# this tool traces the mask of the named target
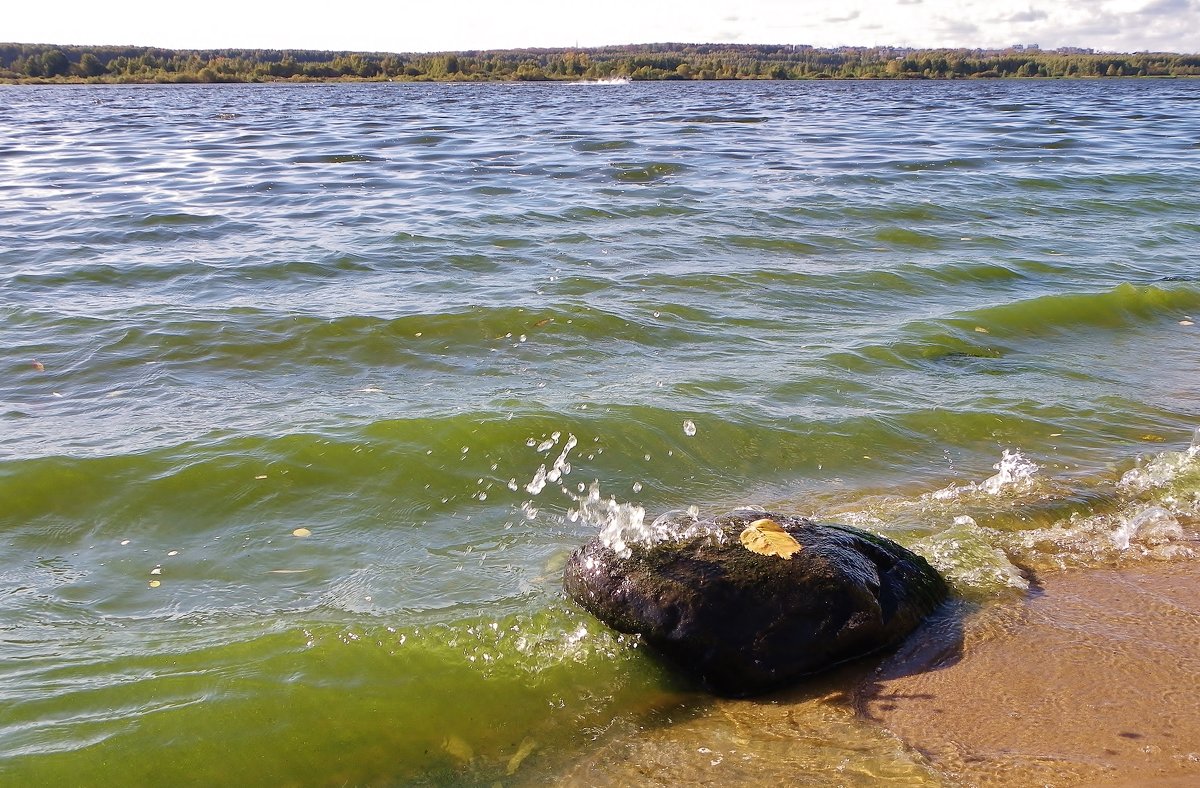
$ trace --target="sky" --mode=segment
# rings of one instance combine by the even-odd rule
[[[1151,51],[1200,52],[1200,0],[871,0],[603,0],[453,0],[449,2],[364,0],[315,7],[272,0],[215,0],[183,5],[153,0],[58,0],[52,4],[14,3],[0,17],[0,42],[75,44],[126,44],[172,48],[280,48],[396,52],[420,52],[539,47],[581,47],[662,42],[781,44],[991,48],[1036,44],[1047,50],[1067,45],[1109,51]]]

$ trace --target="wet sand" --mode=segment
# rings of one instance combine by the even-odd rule
[[[876,679],[859,687],[856,705],[862,716],[879,723],[925,757],[953,785],[1200,785],[1200,565],[1185,563],[1147,563],[1120,570],[1081,571],[1041,577],[1041,587],[1018,607],[1002,608],[965,620],[961,653],[931,670],[919,670],[920,654],[899,653],[882,666]]]
[[[560,785],[800,785],[1093,786],[1200,786],[1200,563],[1146,563],[1120,569],[1077,571],[1044,576],[1028,598],[964,615],[960,609],[932,622],[896,654],[846,667],[794,690],[758,700],[692,700],[641,727],[599,739],[596,750],[556,773]]]

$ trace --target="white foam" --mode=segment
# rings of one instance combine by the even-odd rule
[[[1139,462],[1137,466],[1124,474],[1117,486],[1126,493],[1138,493],[1168,486],[1181,476],[1195,470],[1200,470],[1200,461],[1196,461],[1200,454],[1200,428],[1198,428],[1188,449],[1182,452],[1163,452],[1144,462]]]
[[[1156,546],[1184,538],[1183,528],[1174,514],[1162,506],[1150,506],[1123,520],[1112,533],[1112,540],[1117,550],[1129,550],[1135,538],[1147,546]]]
[[[630,544],[653,543],[654,529],[645,523],[645,509],[635,504],[617,502],[614,497],[602,498],[598,480],[590,485],[587,495],[577,499],[578,508],[573,512],[573,519],[582,519],[586,522],[601,527],[599,537],[602,543],[624,559],[631,555]]]
[[[962,485],[952,485],[929,494],[929,498],[940,501],[956,499],[966,494],[981,493],[994,496],[1004,493],[1020,493],[1029,491],[1033,488],[1036,475],[1041,466],[1023,457],[1020,450],[1010,451],[1004,448],[1000,461],[992,466],[998,472],[981,482]]]

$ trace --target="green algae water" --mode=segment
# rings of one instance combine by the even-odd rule
[[[1200,82],[1128,82],[62,87],[0,88],[0,782],[16,785],[355,785],[603,783],[605,761],[642,733],[693,718],[709,701],[626,638],[607,631],[561,594],[561,566],[572,548],[599,532],[644,537],[660,513],[694,507],[704,516],[749,504],[855,524],[890,536],[927,555],[973,605],[1020,597],[1044,570],[1194,559],[1200,510],[1200,268]],[[802,771],[817,783],[935,785],[939,778],[918,755],[867,721],[827,709],[805,720]],[[685,725],[676,732],[694,753],[734,740],[744,756],[703,763],[750,782],[780,768],[785,738]]]

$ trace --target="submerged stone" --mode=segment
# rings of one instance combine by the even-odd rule
[[[816,523],[805,518],[766,514],[759,510],[737,510],[686,532],[682,538],[632,545],[624,558],[596,537],[573,553],[564,572],[564,587],[569,595],[609,626],[622,632],[639,634],[652,647],[716,693],[745,696],[766,691],[849,660],[896,645],[945,599],[948,592],[944,580],[925,560],[888,539],[848,526]],[[775,522],[800,545],[788,558],[755,552],[742,544],[742,532],[765,519]]]

